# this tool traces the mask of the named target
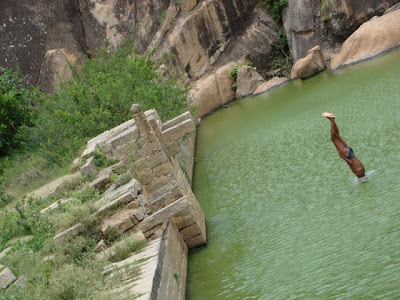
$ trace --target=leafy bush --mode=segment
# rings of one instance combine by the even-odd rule
[[[235,79],[237,78],[238,71],[240,67],[240,65],[234,65],[230,71],[228,72],[228,76]]]
[[[30,125],[30,112],[32,108],[33,101],[32,100],[33,95],[31,90],[22,86],[22,81],[19,77],[18,71],[11,69],[7,69],[0,66],[0,156],[5,155],[19,144],[19,141],[16,137],[19,127],[25,124]]]
[[[280,67],[285,66],[288,68],[290,68],[293,62],[292,56],[291,56],[285,31],[284,30],[283,28],[280,28],[278,32],[276,41],[273,45],[272,43],[273,54],[270,63],[270,67],[271,69],[275,69]]]
[[[128,41],[112,54],[106,49],[100,52],[92,59],[86,59],[81,67],[74,72],[74,80],[63,85],[58,93],[44,98],[36,111],[32,127],[24,127],[22,135],[28,142],[27,146],[31,149],[39,149],[42,156],[46,158],[50,163],[61,164],[65,161],[70,161],[86,140],[126,121],[132,117],[129,108],[134,103],[139,103],[143,110],[153,108],[157,109],[162,119],[169,119],[181,113],[186,107],[186,99],[187,91],[177,82],[176,78],[161,79],[157,73],[157,64],[152,61],[149,54],[137,55],[133,50],[133,41]]]
[[[282,24],[282,14],[283,10],[286,6],[288,4],[289,0],[261,0],[260,3],[263,7],[264,6],[267,11],[278,23]]]

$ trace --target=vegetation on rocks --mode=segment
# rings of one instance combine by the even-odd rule
[[[87,140],[132,118],[129,110],[132,103],[139,103],[144,111],[155,107],[164,121],[182,113],[186,108],[187,90],[180,84],[178,78],[157,73],[161,61],[151,61],[152,52],[140,56],[135,52],[132,40],[125,43],[111,54],[106,47],[91,59],[84,59],[80,66],[74,66],[74,79],[63,83],[57,93],[49,94],[22,86],[17,71],[1,68],[0,92],[0,253],[7,248],[8,252],[0,260],[0,264],[7,266],[18,277],[24,274],[27,278],[27,289],[0,290],[0,299],[109,299],[107,291],[112,283],[102,273],[105,264],[123,259],[144,247],[144,242],[130,242],[119,246],[111,261],[101,262],[96,259],[95,247],[102,237],[96,229],[98,220],[94,215],[95,210],[93,203],[99,199],[101,192],[89,185],[90,178],[78,179],[62,186],[53,194],[43,199],[34,199],[22,195],[69,171],[69,165],[84,147]],[[83,225],[83,230],[61,241],[55,241],[52,237],[79,222]],[[103,152],[99,152],[94,156],[97,167],[102,168],[114,163],[107,160]],[[116,184],[122,185],[130,180],[131,176],[125,172],[115,179]],[[41,210],[58,201],[58,207],[44,211]],[[23,236],[30,236],[27,241],[11,242]]]
[[[282,14],[283,10],[287,5],[289,1],[290,0],[261,0],[260,3],[268,12],[278,23],[282,24]]]
[[[110,299],[107,292],[114,283],[102,274],[103,268],[106,264],[124,259],[133,253],[142,249],[146,243],[132,240],[117,247],[115,254],[106,261],[99,261],[96,257],[95,248],[97,243],[102,237],[95,228],[98,224],[97,218],[93,218],[93,203],[99,199],[100,195],[99,191],[89,186],[88,180],[81,180],[76,186],[71,185],[61,190],[57,193],[40,200],[26,199],[14,207],[8,207],[0,211],[0,251],[12,246],[11,250],[0,259],[0,264],[7,266],[17,276],[25,275],[27,279],[27,287],[22,290],[0,290],[0,299],[47,299],[51,300],[72,299]],[[52,239],[56,233],[64,230],[78,222],[82,223],[84,227],[83,231],[68,237],[62,241],[56,241]],[[70,197],[72,200],[44,213],[40,211],[53,202]],[[11,243],[12,238],[31,235],[29,240]]]
[[[293,64],[293,59],[291,55],[285,31],[283,27],[283,16],[282,18],[283,11],[287,6],[290,0],[261,0],[260,3],[274,19],[280,26],[275,43],[272,44],[272,56],[269,62],[269,69],[274,70],[282,67],[282,75],[288,77],[290,74],[290,70]]]
[[[106,47],[91,59],[84,59],[83,64],[74,68],[74,80],[63,83],[59,91],[53,94],[32,91],[19,85],[20,80],[14,71],[2,69],[4,74],[1,78],[0,85],[1,92],[0,105],[1,122],[0,127],[0,174],[4,188],[10,189],[14,186],[27,186],[26,190],[34,188],[33,182],[43,183],[66,172],[67,166],[82,148],[87,140],[132,118],[129,109],[132,103],[139,103],[143,110],[156,108],[163,120],[169,119],[183,112],[186,108],[187,91],[179,82],[178,78],[157,73],[161,61],[152,61],[150,52],[139,56],[133,47],[133,40],[128,40],[112,53]],[[8,202],[0,188],[0,203]],[[9,150],[13,147],[12,158]]]

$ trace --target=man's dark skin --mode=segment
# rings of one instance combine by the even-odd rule
[[[337,150],[339,155],[349,166],[352,172],[360,179],[365,177],[365,169],[363,165],[359,159],[353,155],[354,157],[348,158],[351,150],[346,143],[339,134],[338,128],[335,122],[335,117],[333,114],[325,112],[322,115],[330,120],[331,124],[331,140],[335,146]]]

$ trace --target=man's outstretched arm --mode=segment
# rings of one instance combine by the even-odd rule
[[[349,159],[343,155],[341,154],[338,155],[343,159],[349,164],[353,164],[353,162]]]

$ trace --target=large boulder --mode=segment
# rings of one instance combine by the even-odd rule
[[[325,69],[325,60],[319,45],[318,45],[308,51],[306,56],[303,58],[298,60],[293,67],[291,73],[291,79],[296,78],[305,79],[312,76],[317,73]]]
[[[237,83],[236,98],[240,98],[251,94],[256,90],[259,85],[265,81],[261,76],[253,67],[247,66],[241,66],[238,71],[236,83]]]
[[[242,64],[243,60],[235,63],[230,63],[220,68],[214,73],[200,80],[198,80],[190,92],[189,98],[192,105],[196,107],[195,116],[197,117],[201,117],[209,113],[235,98],[235,92],[231,86],[235,83],[234,79],[228,76],[228,72],[236,65]]]
[[[321,45],[324,52],[324,56],[329,59],[338,52],[343,42],[362,24],[374,16],[380,16],[390,7],[399,2],[399,0],[359,0],[361,1],[345,0],[316,1],[308,0],[291,0],[283,14],[284,27],[286,32],[290,49],[295,61],[305,56],[307,51],[317,45]]]
[[[253,95],[257,95],[265,93],[271,90],[281,86],[285,84],[289,81],[287,78],[283,77],[275,77],[259,85],[255,91],[254,91]]]
[[[65,49],[56,49],[54,50],[50,50],[46,52],[37,84],[39,88],[40,88],[49,92],[54,92],[58,90],[60,86],[60,82],[63,80],[68,80],[73,78],[72,70],[71,65],[75,63],[76,59],[75,55],[70,53]]]
[[[380,54],[400,45],[400,11],[397,10],[393,12],[377,18],[375,18],[365,23],[345,41],[340,52],[332,61],[331,68],[335,69],[367,59]]]

